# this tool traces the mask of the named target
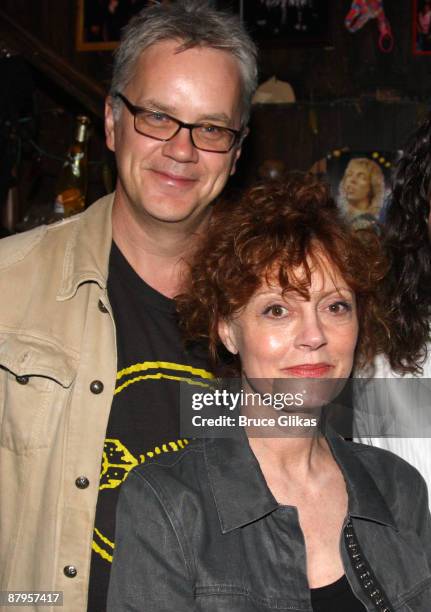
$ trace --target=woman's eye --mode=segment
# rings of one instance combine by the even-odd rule
[[[329,306],[329,309],[331,313],[336,314],[342,314],[353,311],[352,310],[352,304],[346,301],[337,301]]]
[[[274,304],[269,306],[265,309],[263,314],[275,318],[279,318],[284,316],[288,314],[288,311],[286,307],[279,304]]]

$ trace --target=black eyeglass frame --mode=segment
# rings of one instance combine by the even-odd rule
[[[140,112],[155,113],[159,112],[135,105],[128,100],[122,93],[117,91],[112,94],[112,97],[120,99],[133,116],[134,120],[134,128],[137,133],[159,141],[167,142],[174,138],[177,135],[181,128],[185,128],[189,130],[191,142],[196,149],[208,152],[224,154],[230,152],[235,145],[240,141],[243,134],[243,130],[237,130],[223,126],[214,125],[214,127],[228,131],[234,136],[232,143],[228,149],[224,150],[220,150],[208,149],[197,146],[193,138],[193,129],[201,127],[206,127],[211,126],[214,124],[198,123],[197,124],[184,122],[164,112],[159,111],[165,116],[177,124],[178,128],[169,138],[162,138],[150,135],[137,129],[136,124],[136,117]]]

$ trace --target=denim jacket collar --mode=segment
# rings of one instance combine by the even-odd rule
[[[109,260],[112,238],[112,207],[114,199],[114,192],[96,201],[84,212],[78,216],[66,221],[66,223],[74,223],[74,227],[65,249],[62,279],[57,298],[60,302],[72,298],[81,284],[85,282],[96,282],[102,289],[106,288]],[[80,223],[75,222],[79,219]]]
[[[269,489],[264,478],[257,460],[250,447],[244,433],[244,439],[232,438],[212,438],[204,441],[204,452],[210,485],[218,512],[222,533],[226,533],[257,520],[277,509],[279,505]],[[349,515],[355,517],[387,525],[397,530],[394,519],[374,480],[357,456],[351,445],[333,432],[329,432],[326,437],[334,456],[345,478],[348,493]]]

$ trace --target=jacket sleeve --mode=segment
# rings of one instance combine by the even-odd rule
[[[412,497],[415,505],[411,516],[412,520],[411,524],[415,527],[415,529],[418,534],[426,554],[430,571],[431,573],[431,516],[430,512],[427,486],[425,481],[421,475],[417,472],[417,479],[418,483],[417,490]]]
[[[139,472],[132,471],[123,486],[119,498],[116,523],[116,538],[109,590],[107,612],[170,612],[174,609],[178,612],[194,611],[194,589],[189,563],[187,562],[184,537],[170,502],[152,482]]]

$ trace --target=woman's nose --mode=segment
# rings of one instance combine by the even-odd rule
[[[327,344],[327,338],[322,323],[319,318],[318,313],[313,312],[308,314],[302,318],[298,325],[296,337],[296,347],[305,348],[311,350],[315,350]]]

